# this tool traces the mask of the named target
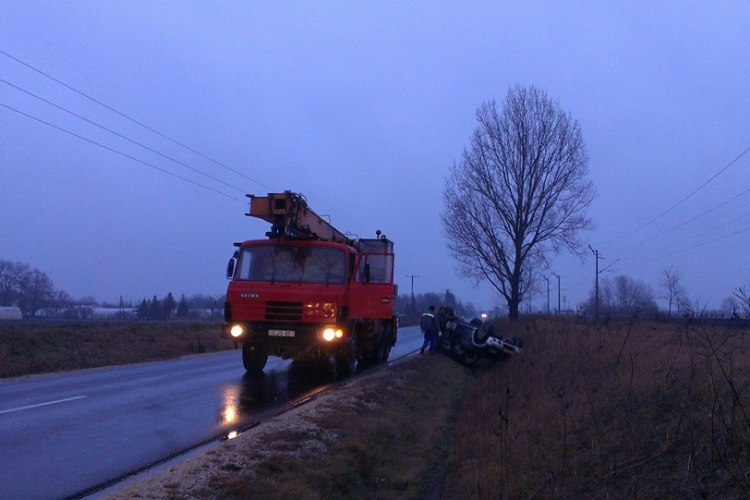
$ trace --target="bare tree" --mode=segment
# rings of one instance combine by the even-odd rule
[[[744,313],[746,318],[750,319],[750,292],[746,286],[740,286],[732,292],[737,301],[737,305],[742,311]]]
[[[636,314],[651,315],[656,313],[658,309],[653,291],[649,285],[625,275],[619,275],[613,279],[607,277],[601,282],[600,289],[599,310],[608,314]],[[588,310],[594,310],[595,292],[592,288],[588,302],[585,306]]]
[[[615,299],[615,306],[618,311],[627,313],[645,311],[651,313],[655,313],[657,309],[653,291],[649,285],[624,275],[619,275],[614,279]]]
[[[725,314],[731,319],[739,319],[738,309],[741,309],[739,302],[734,296],[730,296],[723,299],[721,307],[722,311],[722,315]]]
[[[682,283],[682,275],[680,271],[676,270],[672,267],[663,269],[660,285],[664,291],[659,296],[668,302],[668,315],[671,316],[671,313],[673,304],[679,305],[687,301],[687,293],[685,288]]]
[[[0,306],[12,306],[20,294],[21,288],[21,284],[25,278],[31,273],[28,265],[20,262],[13,262],[5,260],[0,260]]]
[[[66,291],[62,290],[55,291],[50,299],[50,305],[53,310],[55,317],[59,317],[63,315],[65,311],[71,307],[73,300],[71,296]]]
[[[479,123],[471,138],[469,147],[464,150],[461,162],[452,167],[444,189],[445,209],[442,216],[449,249],[458,262],[461,274],[479,281],[486,279],[507,302],[510,320],[518,318],[519,305],[533,288],[537,270],[547,267],[547,253],[558,253],[565,249],[580,255],[579,231],[591,228],[591,220],[584,214],[594,197],[593,184],[586,179],[588,158],[580,126],[539,88],[517,86],[509,90],[501,111],[493,100],[482,104],[476,114]]]
[[[36,268],[25,276],[20,285],[21,298],[19,301],[19,306],[24,314],[28,316],[34,316],[39,309],[48,305],[54,294],[54,290],[53,283],[46,273]]]

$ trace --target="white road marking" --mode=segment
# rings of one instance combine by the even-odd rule
[[[0,414],[10,413],[19,411],[41,407],[55,404],[77,400],[82,399],[88,396],[77,396],[74,397],[53,401],[42,403],[21,407],[4,410],[0,410]]]

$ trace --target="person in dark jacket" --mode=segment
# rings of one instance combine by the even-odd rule
[[[439,330],[437,340],[437,350],[440,351],[443,346],[443,342],[446,334],[447,324],[447,318],[445,308],[446,307],[440,306],[437,313],[436,317]]]
[[[440,330],[437,319],[435,315],[435,306],[431,305],[428,312],[426,312],[421,316],[420,327],[424,335],[424,341],[419,353],[424,354],[425,348],[429,347],[430,353],[436,353],[436,344],[438,333]]]
[[[440,335],[445,334],[448,318],[446,313],[446,309],[442,306],[438,308],[437,318]]]

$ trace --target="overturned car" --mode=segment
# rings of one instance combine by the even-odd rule
[[[519,354],[523,347],[523,339],[519,336],[515,336],[511,339],[507,339],[496,333],[493,325],[476,318],[467,323],[454,316],[447,321],[445,330],[438,340],[438,351],[447,355],[467,366],[474,366],[481,358],[494,362],[507,356]]]

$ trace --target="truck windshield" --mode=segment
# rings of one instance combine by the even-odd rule
[[[236,279],[254,281],[338,284],[344,284],[346,280],[346,253],[337,249],[307,246],[281,245],[261,245],[243,248],[239,257],[239,271]]]

